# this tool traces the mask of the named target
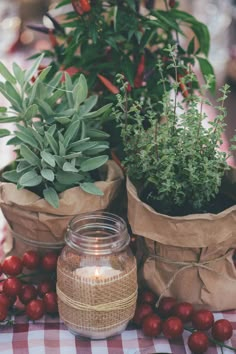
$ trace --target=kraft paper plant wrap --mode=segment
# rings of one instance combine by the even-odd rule
[[[104,192],[104,196],[96,196],[85,192],[79,187],[72,188],[65,191],[60,194],[60,206],[56,209],[49,205],[45,200],[34,193],[25,189],[17,190],[16,185],[11,183],[0,183],[0,206],[5,217],[14,233],[29,241],[36,241],[40,243],[52,244],[56,247],[63,244],[64,240],[64,234],[68,224],[72,217],[81,213],[107,209],[111,203],[116,197],[120,190],[123,178],[123,173],[116,163],[112,161],[108,161],[104,168],[100,170],[105,179],[94,183]]]
[[[140,235],[138,249],[142,256],[139,274],[140,280],[146,282],[159,296],[172,296],[181,301],[185,301],[216,311],[231,309],[236,307],[236,270],[232,258],[233,253],[236,246],[236,206],[231,207],[218,214],[195,214],[182,217],[172,217],[160,214],[139,199],[136,188],[127,178],[128,206],[128,218],[133,234]],[[227,177],[231,178],[231,183],[223,183],[223,186],[227,186],[227,192],[231,191],[235,198],[236,190],[232,183],[236,180],[236,172],[231,170]]]

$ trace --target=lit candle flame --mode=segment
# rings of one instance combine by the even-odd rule
[[[95,277],[99,277],[99,271],[97,267],[95,269]]]

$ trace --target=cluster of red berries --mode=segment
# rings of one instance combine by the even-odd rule
[[[38,252],[31,250],[24,253],[22,260],[20,257],[13,255],[6,257],[0,265],[0,321],[5,321],[10,314],[25,313],[32,320],[37,320],[42,317],[45,313],[52,314],[58,313],[57,296],[55,289],[56,279],[56,269],[58,256],[59,255],[51,251],[41,256]],[[40,280],[37,285],[32,284],[40,275]]]
[[[155,307],[157,300],[156,294],[149,290],[144,290],[139,295],[133,322],[138,328],[142,328],[144,335],[151,337],[156,337],[162,333],[167,339],[171,340],[180,337],[185,329],[192,332],[188,339],[188,345],[193,354],[204,354],[208,349],[210,341],[222,347],[227,347],[233,350],[234,348],[225,345],[223,342],[231,338],[233,333],[233,328],[231,323],[227,319],[222,319],[215,321],[213,314],[211,311],[204,309],[195,310],[192,304],[185,302],[178,303],[173,297],[165,297],[161,299],[157,308]],[[185,323],[191,323],[191,328],[185,327]],[[206,334],[205,331],[208,331],[211,330],[211,335]]]

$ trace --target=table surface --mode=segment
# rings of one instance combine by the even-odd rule
[[[152,338],[145,337],[141,330],[125,330],[122,334],[106,340],[92,341],[79,339],[70,333],[59,319],[54,317],[45,316],[40,320],[34,322],[30,321],[24,316],[18,316],[13,318],[14,324],[10,326],[0,327],[0,354],[72,354],[76,353],[83,354],[151,354],[155,353],[170,354],[190,354],[190,351],[187,347],[187,340],[190,332],[185,331],[181,339],[173,341],[167,341],[164,337]],[[228,345],[236,347],[236,310],[231,312],[219,313],[214,313],[215,319],[219,319],[224,318],[229,320],[233,323],[234,333],[233,338],[227,342]],[[220,354],[221,350],[211,345],[206,354]],[[223,354],[231,354],[234,352],[225,348]]]

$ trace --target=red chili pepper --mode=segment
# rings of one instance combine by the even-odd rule
[[[183,76],[179,74],[178,73],[177,78],[179,85],[179,87],[183,96],[183,97],[187,98],[189,95],[189,93],[186,87],[186,86],[181,79],[183,78]]]
[[[169,0],[169,6],[170,8],[174,8],[176,3],[176,1],[174,0]]]
[[[79,15],[84,15],[82,14],[87,13],[91,11],[91,6],[89,1],[87,0],[72,0],[72,5],[74,9]]]
[[[110,80],[109,80],[105,77],[99,74],[97,74],[97,76],[99,79],[110,92],[114,94],[118,94],[119,93],[119,89],[114,85],[112,84]]]
[[[145,67],[145,57],[146,56],[142,55],[140,61],[138,65],[137,71],[134,81],[134,87],[137,88],[141,87],[143,82],[144,71]]]

